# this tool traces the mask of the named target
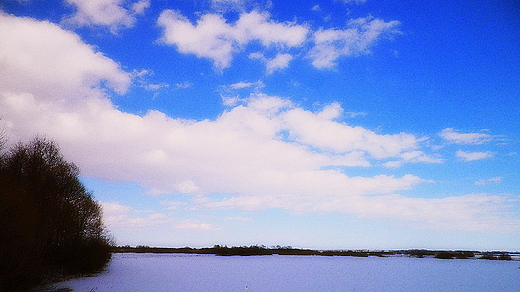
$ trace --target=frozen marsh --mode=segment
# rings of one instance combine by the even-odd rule
[[[462,260],[455,259],[449,260],[429,258],[389,257],[377,257],[359,258],[355,257],[301,256],[235,256],[229,257],[210,255],[164,254],[128,254],[115,254],[111,263],[105,272],[97,276],[78,279],[58,284],[61,287],[69,287],[78,292],[99,292],[128,291],[137,292],[162,291],[167,292],[181,291],[185,292],[210,291],[296,291],[300,292],[333,291],[437,291],[520,291],[520,261],[495,261],[468,259]]]

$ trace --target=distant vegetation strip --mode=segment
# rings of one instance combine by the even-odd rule
[[[375,256],[379,257],[394,256],[406,256],[420,258],[426,257],[444,259],[470,259],[507,260],[520,259],[520,253],[514,253],[499,251],[488,252],[474,251],[456,251],[434,250],[404,250],[382,251],[356,250],[317,250],[278,246],[270,247],[254,245],[252,246],[235,246],[231,247],[216,245],[212,247],[200,248],[183,247],[179,248],[151,247],[147,246],[138,246],[134,247],[128,246],[123,246],[113,247],[113,253],[171,253],[194,254],[212,254],[222,256],[248,256],[271,255],[304,255],[327,256],[345,256],[364,257]]]

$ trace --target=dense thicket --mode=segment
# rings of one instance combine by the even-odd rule
[[[75,165],[64,160],[55,143],[42,138],[37,138],[27,144],[18,144],[10,150],[0,155],[0,291],[25,291],[31,288],[57,279],[100,271],[109,261],[111,257],[110,246],[102,222],[100,206],[96,203],[78,179],[79,171]]]

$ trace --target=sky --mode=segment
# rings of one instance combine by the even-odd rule
[[[319,249],[412,249],[520,250],[520,53],[520,5],[513,0],[435,1],[323,0],[319,1],[235,0],[3,0],[0,5],[0,126],[11,145],[41,136],[57,142],[65,158],[81,168],[81,181],[102,206],[106,227],[118,245],[182,246],[245,245],[277,245]]]

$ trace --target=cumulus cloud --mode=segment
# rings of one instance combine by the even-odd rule
[[[494,155],[493,153],[488,151],[486,152],[468,152],[460,150],[459,149],[456,153],[456,157],[464,161],[471,161],[484,159],[493,157]]]
[[[257,42],[267,49],[273,48],[277,53],[274,58],[268,59],[260,52],[249,54],[250,58],[263,60],[266,65],[268,74],[287,67],[294,56],[283,51],[288,48],[300,47],[308,41],[308,36],[311,32],[308,26],[294,23],[282,23],[271,20],[269,13],[254,11],[247,13],[241,13],[239,19],[233,24],[229,23],[220,14],[204,14],[195,25],[178,11],[170,10],[164,10],[158,20],[158,25],[164,28],[164,33],[161,39],[163,43],[176,46],[179,52],[187,54],[193,54],[199,57],[211,59],[216,69],[222,69],[230,66],[234,54],[243,51],[250,42]],[[353,19],[348,22],[346,29],[320,29],[312,34],[313,47],[307,54],[316,68],[322,69],[334,67],[338,58],[346,56],[355,56],[370,53],[370,49],[382,38],[388,37],[401,33],[398,29],[399,21],[387,21],[369,16],[364,18]]]
[[[277,54],[275,58],[268,60],[266,65],[267,69],[267,73],[270,74],[277,70],[283,69],[288,67],[289,66],[289,62],[293,59],[293,56],[289,54]]]
[[[76,26],[88,26],[92,25],[109,27],[114,32],[123,27],[132,27],[136,20],[134,15],[143,14],[145,9],[150,6],[150,0],[141,0],[132,4],[129,10],[123,7],[124,1],[122,0],[64,0],[69,4],[75,7],[76,11],[72,16],[64,20],[64,24]]]
[[[217,69],[222,69],[228,67],[232,60],[233,54],[244,49],[249,42],[257,41],[266,48],[274,46],[281,47],[294,47],[302,45],[308,32],[308,28],[302,25],[297,25],[293,23],[279,23],[271,20],[269,14],[256,11],[241,14],[238,20],[233,24],[229,24],[221,15],[213,14],[205,14],[194,25],[184,16],[180,12],[172,10],[164,10],[158,20],[158,25],[164,28],[164,33],[161,39],[164,43],[176,46],[181,53],[194,54],[199,57],[211,59]]]
[[[413,174],[394,175],[350,176],[339,169],[352,166],[369,167],[372,161],[426,159],[420,147],[423,139],[407,133],[380,134],[362,127],[348,125],[340,120],[343,110],[338,103],[333,103],[316,112],[309,111],[284,98],[257,93],[225,111],[215,119],[198,121],[173,118],[153,109],[142,116],[122,112],[112,104],[104,90],[105,85],[123,94],[131,82],[130,74],[122,70],[118,64],[82,42],[78,36],[51,23],[0,14],[0,61],[0,107],[1,123],[13,142],[30,139],[37,134],[44,134],[58,143],[67,159],[76,162],[85,175],[107,180],[138,182],[155,194],[185,193],[194,195],[190,205],[200,208],[231,208],[249,210],[280,208],[294,212],[340,212],[362,217],[398,220],[404,218],[424,225],[460,227],[473,222],[468,228],[479,230],[491,226],[503,228],[513,221],[504,216],[508,201],[502,197],[479,195],[438,199],[409,198],[395,193],[410,189],[427,181]],[[139,226],[169,224],[175,228],[216,229],[204,222],[179,220],[157,212],[146,216],[138,216],[136,211],[117,203],[104,203],[107,224],[121,226],[128,224]],[[165,209],[178,206],[165,204]]]
[[[106,82],[109,87],[121,94],[126,93],[131,81],[131,75],[121,70],[120,65],[81,41],[77,35],[62,29],[58,26],[49,22],[41,22],[28,18],[18,18],[0,13],[0,37],[2,44],[0,51],[5,66],[0,67],[0,86],[2,93],[10,96],[23,95],[18,101],[11,100],[21,104],[26,100],[35,98],[49,102],[64,102],[69,99],[83,99],[90,96],[99,96],[104,95],[99,86],[102,82]],[[33,95],[37,93],[37,98]]]
[[[338,104],[332,104],[317,114],[298,108],[292,110],[284,113],[284,121],[291,135],[294,140],[320,149],[324,151],[328,151],[339,154],[357,150],[365,152],[375,158],[379,159],[399,156],[401,153],[418,148],[418,144],[421,139],[409,134],[403,133],[387,135],[381,135],[359,126],[350,126],[344,123],[334,121],[333,119],[337,117],[339,112]]]
[[[346,29],[321,29],[315,32],[313,36],[314,46],[307,56],[312,59],[312,63],[316,68],[325,69],[334,67],[338,58],[346,56],[355,56],[370,53],[370,49],[382,38],[392,36],[401,32],[397,28],[401,22],[395,21],[384,22],[384,20],[368,16],[370,17],[354,19],[349,21]]]
[[[143,14],[146,9],[150,7],[150,1],[148,0],[141,0],[132,4],[132,11],[136,14]]]
[[[457,144],[471,144],[476,145],[491,141],[494,138],[491,135],[483,133],[458,133],[455,129],[451,128],[447,128],[442,130],[439,136],[444,139],[450,143]]]

